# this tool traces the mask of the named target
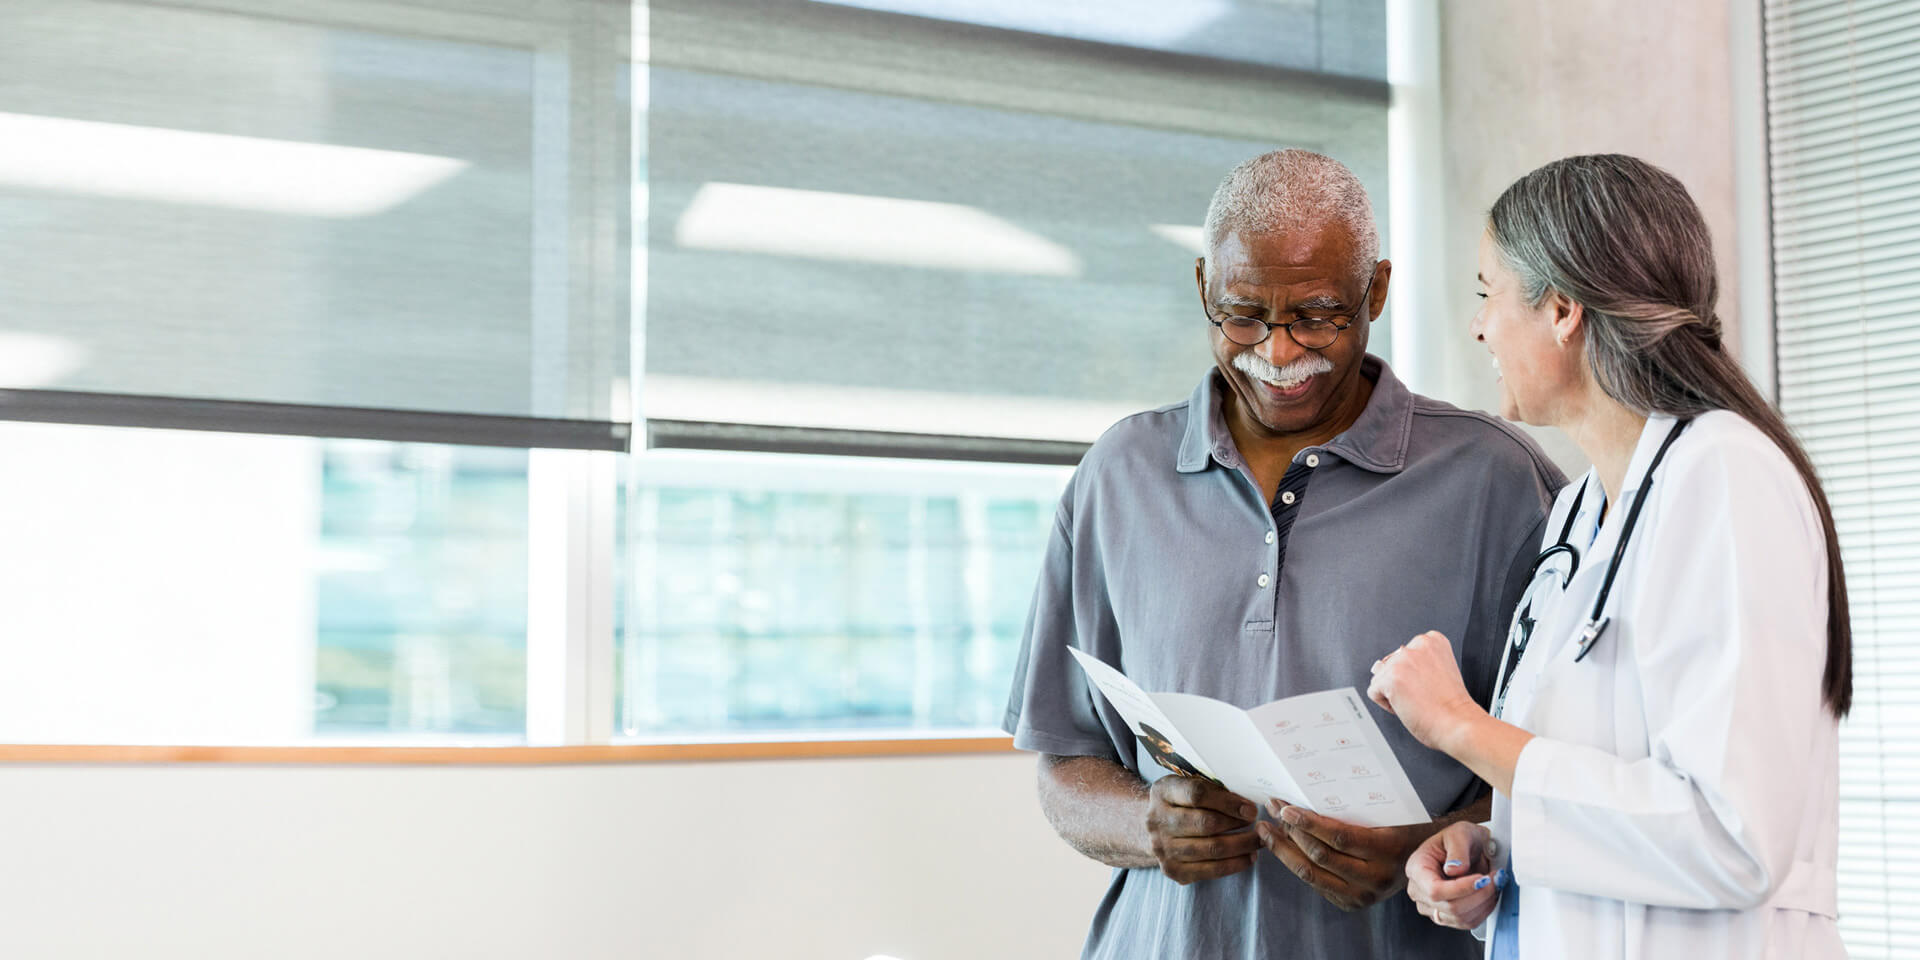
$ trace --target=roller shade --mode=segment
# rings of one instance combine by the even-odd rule
[[[225,0],[156,3],[97,0],[0,0],[0,220],[7,232],[0,268],[0,418],[543,446],[624,447],[629,428],[629,5],[598,0],[414,2]]]
[[[1025,4],[890,0],[844,4],[750,0],[657,0],[649,5],[645,370],[639,397],[647,420],[1085,443],[1123,416],[1185,398],[1211,362],[1193,271],[1206,206],[1218,181],[1238,162],[1280,146],[1310,147],[1344,160],[1368,186],[1383,233],[1388,202],[1384,3],[1377,2]],[[1373,324],[1371,350],[1386,352],[1387,324]]]

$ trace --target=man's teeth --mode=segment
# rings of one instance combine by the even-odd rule
[[[1306,382],[1309,377],[1300,377],[1295,379],[1281,380],[1263,379],[1263,382],[1267,383],[1281,390],[1291,390]]]

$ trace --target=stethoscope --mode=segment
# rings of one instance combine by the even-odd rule
[[[1561,576],[1559,587],[1564,592],[1580,567],[1580,553],[1570,542],[1573,527],[1579,515],[1591,477],[1584,481],[1569,510],[1556,542],[1540,553],[1530,567],[1528,584],[1509,632],[1492,713],[1498,718],[1503,708],[1508,686],[1537,624],[1532,614],[1543,568],[1563,554],[1567,559],[1567,568]],[[1574,659],[1578,663],[1589,654],[1610,624],[1610,618],[1604,615],[1607,601],[1622,564],[1631,537],[1648,496],[1654,473],[1674,442],[1692,419],[1684,418],[1676,421],[1649,464],[1612,555],[1604,580],[1591,611],[1582,628]]]

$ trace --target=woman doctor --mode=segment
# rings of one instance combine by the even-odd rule
[[[1429,632],[1381,658],[1368,693],[1425,744],[1455,757],[1496,788],[1491,827],[1459,823],[1436,835],[1408,861],[1409,895],[1438,924],[1480,930],[1491,958],[1844,958],[1836,926],[1837,724],[1850,705],[1851,677],[1847,597],[1831,513],[1807,456],[1721,343],[1714,255],[1701,213],[1674,177],[1630,156],[1570,157],[1529,173],[1494,204],[1478,258],[1483,304],[1471,328],[1494,356],[1506,418],[1564,429],[1594,466],[1562,492],[1549,519],[1534,582],[1516,612],[1494,711],[1469,697],[1445,638]]]

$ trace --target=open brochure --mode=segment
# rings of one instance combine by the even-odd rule
[[[1124,718],[1147,753],[1172,772],[1212,779],[1239,795],[1263,805],[1274,798],[1337,819],[1366,826],[1392,826],[1430,822],[1429,816],[1358,692],[1350,687],[1299,695],[1247,710],[1208,697],[1171,693],[1147,693],[1115,669],[1077,649],[1069,648],[1089,677]]]

